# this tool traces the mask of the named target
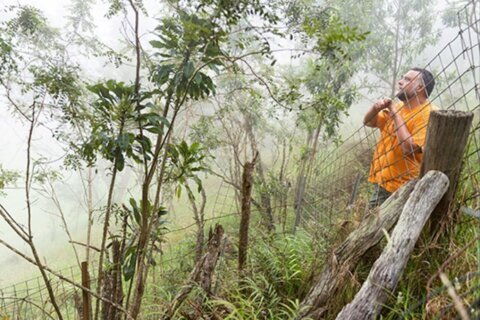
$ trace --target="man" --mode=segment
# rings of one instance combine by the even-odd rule
[[[429,71],[419,68],[411,68],[398,82],[398,91],[395,96],[399,99],[400,103],[395,103],[390,99],[383,99],[375,103],[364,116],[364,123],[367,127],[380,128],[381,136],[377,144],[370,170],[369,181],[376,184],[376,191],[369,203],[369,208],[374,208],[382,203],[396,190],[408,181],[418,176],[422,157],[422,150],[425,140],[430,112],[432,107],[428,99],[434,88],[434,77]]]

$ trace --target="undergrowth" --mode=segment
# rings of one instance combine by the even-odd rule
[[[211,296],[207,297],[201,289],[195,288],[173,319],[233,319],[237,320],[250,319],[268,320],[279,319],[296,319],[300,311],[300,303],[313,284],[315,275],[320,273],[329,253],[342,239],[337,239],[332,243],[308,232],[304,229],[300,229],[294,234],[286,234],[266,235],[257,218],[252,219],[247,267],[241,275],[238,271],[237,251],[238,235],[236,228],[236,216],[221,223],[225,226],[228,241],[225,251],[220,258],[216,270]],[[480,224],[477,219],[461,215],[446,237],[441,238],[436,244],[417,244],[398,285],[385,305],[379,319],[428,319],[437,317],[448,319],[457,316],[450,297],[438,277],[431,280],[430,289],[426,290],[428,281],[439,269],[449,256],[459,254],[443,267],[443,271],[452,282],[459,295],[467,301],[475,301],[479,299],[480,285],[480,242],[478,241],[463,252],[458,253],[467,243],[478,237]],[[168,307],[180,288],[186,284],[194,263],[193,258],[189,253],[194,247],[194,235],[192,234],[183,240],[186,245],[180,246],[169,255],[183,258],[159,264],[154,270],[155,278],[149,285],[149,292],[143,308],[144,319],[158,319]],[[334,319],[343,306],[352,300],[362,283],[368,275],[371,265],[361,263],[341,290],[326,315],[326,319]],[[471,315],[478,318],[478,306],[467,305]],[[342,227],[338,226],[330,231],[334,233]],[[161,259],[168,261],[169,253]],[[354,221],[350,229],[358,223]],[[427,301],[427,292],[431,295]]]

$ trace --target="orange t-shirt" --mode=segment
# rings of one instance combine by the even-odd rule
[[[422,159],[422,152],[404,154],[399,143],[395,128],[394,122],[387,110],[384,110],[377,115],[377,125],[381,132],[381,136],[375,150],[371,167],[368,181],[378,184],[389,192],[393,192],[399,188],[408,181],[418,176]],[[401,101],[396,107],[399,113],[404,120],[406,126],[412,137],[415,144],[423,148],[426,136],[427,128],[429,116],[433,106],[428,102],[411,110],[405,107]]]

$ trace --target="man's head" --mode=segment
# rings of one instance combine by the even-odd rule
[[[404,102],[409,101],[413,99],[417,99],[420,101],[427,99],[432,92],[434,87],[435,83],[432,73],[427,70],[420,68],[411,68],[398,82],[398,91],[396,95],[400,100]]]

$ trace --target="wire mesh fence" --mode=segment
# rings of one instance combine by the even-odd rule
[[[306,180],[306,190],[302,200],[302,217],[307,217],[321,213],[324,219],[331,217],[333,212],[340,212],[353,205],[368,207],[382,189],[390,194],[407,181],[417,176],[419,172],[428,124],[429,113],[435,109],[466,111],[474,113],[474,120],[464,158],[459,190],[457,194],[462,205],[476,212],[480,209],[480,190],[479,186],[480,170],[480,107],[479,92],[480,60],[479,6],[473,0],[458,13],[460,24],[458,34],[436,54],[436,55],[424,68],[435,76],[430,82],[436,84],[426,100],[419,93],[400,103],[393,102],[394,109],[380,111],[373,122],[363,125],[339,144],[324,148]],[[404,145],[407,139],[403,139],[399,132],[406,128],[417,149],[405,150]],[[423,79],[400,79],[398,83],[401,87],[399,92],[408,93],[407,83]],[[318,206],[312,206],[311,201],[323,196],[325,201],[317,202]],[[397,122],[398,114],[402,118],[402,122]],[[430,83],[423,83],[427,88]],[[420,72],[417,77],[423,77]]]
[[[42,278],[38,277],[1,289],[0,290],[0,319],[33,319],[31,320],[55,319],[54,308],[49,299],[47,288]],[[52,275],[49,281],[64,319],[70,320],[81,320],[78,312],[81,308],[82,304],[82,295],[81,290],[70,284]],[[57,272],[59,275],[81,284],[81,271],[79,266],[72,266]],[[94,287],[94,281],[92,281],[90,286]]]
[[[426,102],[417,96],[396,105],[392,112],[381,111],[374,126],[387,133],[381,133],[364,125],[340,143],[323,148],[317,156],[317,160],[303,181],[302,193],[297,191],[296,200],[289,196],[287,201],[272,209],[279,211],[276,216],[285,211],[294,212],[304,221],[310,221],[304,228],[316,228],[321,225],[327,234],[330,226],[335,224],[335,219],[348,218],[352,208],[368,208],[371,204],[371,198],[378,199],[381,189],[375,183],[390,193],[406,181],[418,175],[422,158],[421,149],[425,141],[429,113],[435,109],[469,111],[475,115],[466,151],[456,200],[464,210],[475,213],[480,210],[480,15],[478,4],[473,0],[458,13],[459,30],[456,36],[438,52],[424,68],[434,75],[435,86]],[[0,318],[13,319],[54,319],[53,307],[49,301],[46,287],[40,277],[0,290]],[[186,270],[192,265],[195,249],[189,241],[180,241],[165,248],[152,273],[156,277],[175,277],[180,267]],[[81,289],[52,275],[51,284],[65,319],[80,319],[81,301]],[[212,224],[239,214],[232,187],[221,183],[216,197],[212,217],[205,219],[205,224]],[[466,284],[460,295],[471,302],[473,314],[478,316],[478,308],[480,303],[478,273],[472,273],[459,278],[456,282]],[[81,284],[81,271],[79,267],[72,267],[58,273],[71,280]],[[407,129],[415,143],[410,145],[411,149],[401,147],[404,142],[397,134],[402,127]],[[156,319],[161,311],[162,305],[145,306],[146,318]],[[158,287],[154,278],[147,292],[165,295],[172,290]],[[440,319],[451,313],[452,304],[446,301],[436,312]],[[195,229],[196,223],[178,229],[166,231],[163,236]],[[404,123],[395,123],[395,115],[400,115]],[[259,208],[251,213],[259,217],[262,213]],[[402,79],[406,82],[414,82],[420,79]],[[91,287],[95,288],[96,280],[91,278]],[[394,139],[385,140],[387,134],[393,135]],[[423,301],[418,306],[422,308],[427,301]],[[430,84],[421,78],[425,87]]]

